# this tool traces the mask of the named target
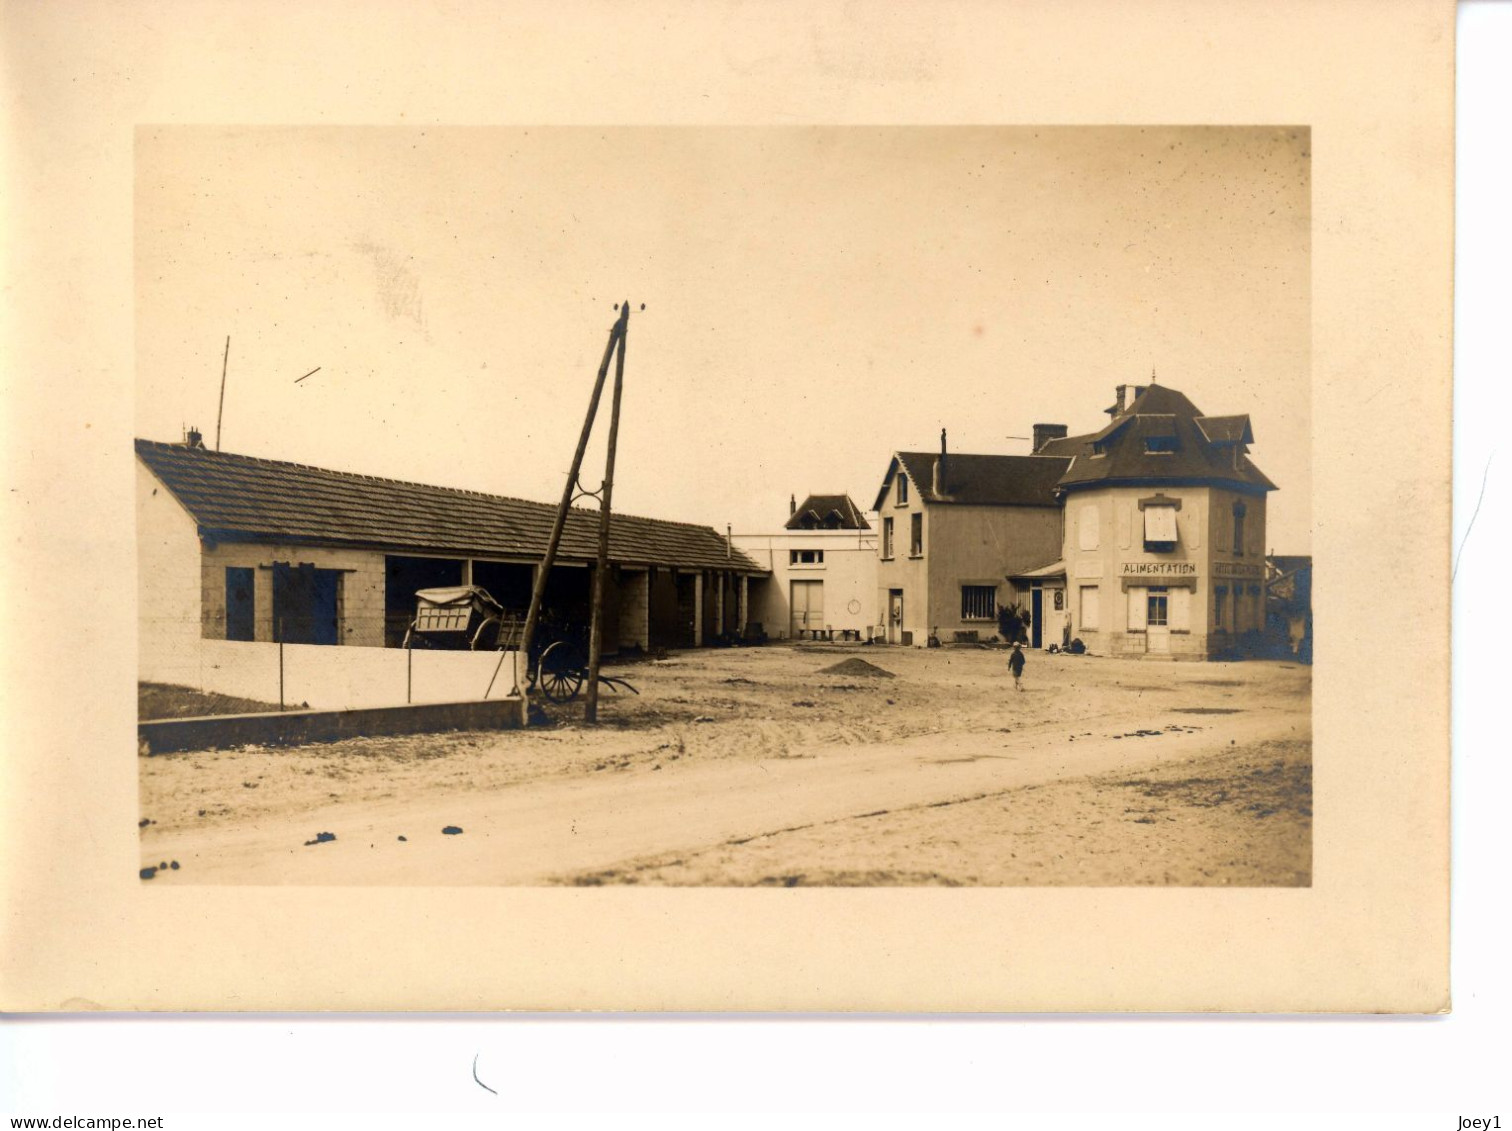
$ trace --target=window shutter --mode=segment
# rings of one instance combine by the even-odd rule
[[[1080,627],[1084,630],[1099,630],[1099,586],[1081,586],[1080,591]]]
[[[1096,504],[1083,506],[1079,513],[1079,549],[1084,550],[1095,550],[1099,548],[1099,516]]]
[[[1191,591],[1184,588],[1172,588],[1169,594],[1169,625],[1172,631],[1190,631],[1190,615]]]
[[[1144,631],[1147,626],[1147,610],[1148,590],[1141,587],[1134,587],[1127,590],[1128,604],[1128,631]]]

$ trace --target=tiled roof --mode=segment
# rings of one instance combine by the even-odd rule
[[[925,503],[935,504],[980,505],[1059,506],[1054,494],[1055,485],[1067,468],[1069,460],[1044,455],[1014,456],[950,453],[945,458],[943,481],[938,492],[934,489],[935,467],[942,457],[939,452],[900,452],[895,455],[881,486],[875,507],[882,507],[890,484],[900,465],[908,475],[913,489]]]
[[[461,490],[399,481],[137,439],[136,454],[193,517],[203,535],[226,541],[271,541],[449,553],[461,555],[543,557],[556,511],[554,505]],[[765,572],[738,550],[729,551],[725,538],[710,527],[613,513],[611,518],[609,556],[613,562]],[[598,513],[574,508],[568,515],[558,553],[563,560],[592,561],[597,555]]]
[[[826,519],[832,514],[837,516],[840,524],[834,529],[866,530],[871,528],[849,495],[844,494],[817,495],[811,494],[798,506],[785,525],[786,529],[795,530],[805,528],[803,524],[806,518],[816,527],[822,527]]]
[[[1243,452],[1243,445],[1253,440],[1247,416],[1206,417],[1183,394],[1166,386],[1151,385],[1098,433],[1051,441],[1042,449],[1043,453],[1075,457],[1059,484],[1062,489],[1102,485],[1174,482],[1222,484],[1258,492],[1276,489]],[[1168,449],[1174,435],[1174,450],[1149,450],[1146,441],[1159,437],[1161,449]]]

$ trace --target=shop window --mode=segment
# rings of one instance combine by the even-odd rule
[[[923,555],[923,515],[919,513],[911,514],[910,533],[910,556],[917,557]]]
[[[1214,605],[1213,628],[1220,631],[1226,629],[1224,613],[1228,590],[1226,586],[1215,586],[1214,591]]]
[[[824,561],[824,550],[790,550],[790,565],[821,565]]]
[[[883,520],[882,539],[882,558],[891,559],[894,555],[894,519],[886,516]]]
[[[241,567],[228,567],[225,571],[226,593],[226,639],[233,641],[251,641],[255,639],[254,569]]]
[[[1085,631],[1096,631],[1099,627],[1099,598],[1100,594],[1099,585],[1080,586],[1079,595],[1079,624],[1081,629]]]
[[[1169,628],[1169,598],[1166,590],[1158,588],[1152,588],[1147,591],[1147,602],[1146,623],[1148,627]]]
[[[909,481],[907,475],[900,472],[897,478],[896,500],[896,504],[900,506],[906,505],[909,501]]]
[[[996,587],[988,585],[962,585],[961,590],[961,619],[967,621],[995,621],[997,614]]]

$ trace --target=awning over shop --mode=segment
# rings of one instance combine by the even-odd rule
[[[1144,526],[1144,541],[1154,543],[1175,543],[1178,537],[1176,511],[1175,506],[1148,506],[1143,510]]]
[[[1062,559],[1031,570],[1008,575],[1008,579],[1012,581],[1040,581],[1052,579],[1064,579],[1066,575],[1066,562]]]

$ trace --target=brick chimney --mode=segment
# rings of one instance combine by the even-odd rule
[[[1032,428],[1033,436],[1033,453],[1039,453],[1049,441],[1068,437],[1068,426],[1061,424],[1035,423]]]
[[[948,446],[946,429],[942,427],[940,435],[940,454],[934,466],[933,473],[933,490],[936,495],[946,494],[944,485],[947,481]]]
[[[185,431],[184,435],[183,446],[190,449],[204,449],[203,436],[195,426],[189,426]]]
[[[791,494],[790,495],[790,516],[796,513],[796,496]]]
[[[1121,384],[1116,386],[1117,399],[1115,405],[1107,410],[1110,415],[1115,417],[1124,413],[1142,393],[1146,390],[1147,386]]]

